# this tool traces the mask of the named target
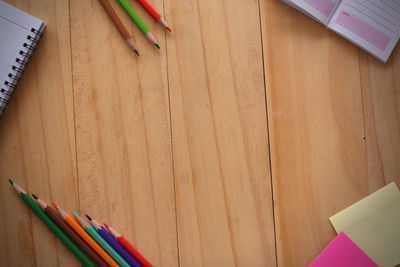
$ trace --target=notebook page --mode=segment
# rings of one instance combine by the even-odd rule
[[[5,87],[2,81],[2,83],[0,86],[0,98],[3,99],[9,99],[10,95],[11,97],[12,92],[11,92],[7,89],[3,87]],[[10,68],[7,67],[1,64],[0,65],[0,77],[7,77],[7,76],[10,72]],[[5,103],[2,103],[0,100],[0,107],[6,106],[5,105]]]
[[[32,29],[30,28],[40,29],[42,24],[45,23],[39,19],[32,16],[6,3],[0,0],[0,17],[1,17],[22,27],[29,31]]]
[[[26,38],[30,33],[30,31],[0,17],[0,65],[6,64],[4,65],[11,67],[16,64],[15,61],[16,58],[19,57],[19,51],[23,48],[23,44],[28,41]]]
[[[332,17],[328,27],[373,55],[382,61],[386,62],[395,46],[400,36],[400,0],[343,0]]]
[[[304,13],[308,15],[325,25],[329,23],[331,17],[338,5],[340,4],[341,0],[282,0],[286,3]]]
[[[0,17],[0,78],[0,99],[8,99],[12,92],[9,92],[9,88],[3,83],[7,81],[9,82],[12,80],[7,76],[11,73],[13,75],[17,75],[17,71],[12,69],[12,66],[19,65],[19,63],[15,62],[16,58],[20,57],[19,52],[23,47],[23,43],[26,41],[26,37],[29,31],[19,26]]]
[[[30,56],[40,37],[46,25],[43,21],[23,12],[8,4],[0,0],[0,117],[4,110],[11,96],[22,73],[24,68],[28,63]]]

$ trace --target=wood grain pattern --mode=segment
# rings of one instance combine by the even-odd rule
[[[1,265],[8,266],[34,265],[41,266],[52,266],[56,265],[69,266],[79,263],[74,256],[54,236],[46,227],[26,206],[6,182],[9,177],[31,192],[37,193],[43,199],[53,199],[65,203],[67,209],[78,209],[78,199],[75,152],[75,138],[73,122],[72,87],[68,1],[21,1],[17,0],[10,3],[45,20],[48,24],[45,34],[33,56],[0,123],[0,170],[1,210],[0,251]]]
[[[5,180],[11,177],[31,193],[36,193],[44,200],[54,200],[68,212],[88,213],[97,220],[107,222],[129,239],[154,266],[306,266],[336,235],[327,218],[391,181],[400,182],[400,48],[396,48],[388,64],[383,64],[306,16],[277,0],[230,1],[196,0],[151,0],[152,5],[162,13],[174,31],[167,34],[135,0],[129,1],[159,41],[162,50],[155,49],[143,36],[115,0],[110,2],[134,38],[142,57],[138,57],[131,51],[97,0],[6,0],[12,4],[46,21],[48,27],[0,123],[0,266],[80,266],[79,261],[65,248],[16,195]]]
[[[390,59],[385,65],[364,53],[360,51],[360,70],[362,86],[365,125],[368,162],[368,173],[371,190],[376,190],[386,184],[395,181],[399,186],[400,182],[400,165],[399,165],[400,151],[400,51],[398,45]]]
[[[219,1],[208,0],[202,1],[188,1],[170,0],[166,2],[166,18],[172,25],[174,33],[168,40],[168,66],[171,103],[172,130],[177,201],[178,232],[181,266],[275,266],[274,232],[272,212],[268,149],[268,140],[262,62],[262,55],[258,6],[257,2],[234,1],[229,4]]]
[[[363,100],[368,100],[367,95],[362,98],[362,89],[368,89],[364,80],[372,76],[373,89],[377,89],[377,84],[385,79],[388,98],[379,105],[383,105],[391,97],[395,96],[392,81],[386,77],[378,78],[364,70],[366,62],[362,62],[363,52],[345,40],[330,32],[321,25],[279,1],[262,1],[261,5],[266,74],[266,84],[270,130],[272,175],[275,200],[275,214],[278,266],[305,266],[323,249],[334,236],[334,232],[327,218],[373,191],[379,186],[369,186],[380,181],[380,186],[385,184],[382,176],[370,176],[367,167],[374,169],[372,160],[373,154],[367,154],[367,146],[363,138],[369,139],[364,130],[363,111]],[[371,59],[371,68],[379,69],[389,77],[393,74],[383,69],[375,59]],[[395,128],[387,127],[387,134],[397,134]],[[387,150],[384,154],[393,159],[391,153],[396,153],[397,147],[392,152]],[[372,115],[380,117],[384,116],[383,112]],[[396,114],[396,108],[392,106],[392,113]],[[371,101],[377,101],[373,95]],[[380,139],[390,141],[384,137]],[[388,166],[393,167],[388,161]]]
[[[126,44],[119,34],[98,0],[91,1],[71,1],[71,27],[75,117],[77,141],[77,151],[80,203],[82,214],[87,212],[97,220],[106,221],[133,243],[140,252],[156,266],[177,266],[177,241],[171,144],[166,61],[166,49],[159,51],[153,46],[135,29],[137,46],[142,56],[138,58]],[[161,44],[165,43],[163,30],[144,12],[140,12]],[[115,0],[113,6],[130,29],[135,28],[133,23]],[[156,5],[159,9],[163,2],[159,1]]]

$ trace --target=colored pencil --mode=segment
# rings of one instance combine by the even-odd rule
[[[117,240],[120,245],[127,251],[144,267],[152,267],[151,263],[148,262],[124,237],[108,225],[105,222],[104,224],[113,237]]]
[[[107,264],[113,267],[117,267],[119,266],[102,248],[98,245],[96,241],[91,238],[84,230],[72,217],[59,207],[53,202],[52,203],[53,205],[57,210],[66,223],[88,244]]]
[[[138,27],[150,42],[151,42],[159,49],[161,48],[147,26],[127,1],[128,0],[117,0],[122,7],[125,11],[131,18]]]
[[[25,202],[38,216],[53,232],[77,257],[85,266],[92,267],[96,267],[92,262],[73,242],[44,212],[27,193],[10,179],[9,180],[10,184],[14,187],[18,194]]]
[[[96,221],[91,218],[90,216],[86,215],[92,226],[97,230],[98,234],[102,236],[102,238],[108,242],[114,249],[117,252],[132,266],[135,267],[141,267],[141,265],[125,250],[109,232],[100,224]]]
[[[170,32],[172,32],[171,28],[169,27],[164,19],[159,12],[158,13],[152,5],[145,0],[137,0],[146,10],[154,19],[162,25]]]
[[[74,212],[73,214],[78,222],[81,226],[98,244],[122,267],[127,267],[131,266],[113,249],[97,232],[96,229],[87,222],[84,219]]]
[[[128,44],[134,51],[139,57],[140,55],[135,44],[128,31],[114,10],[108,0],[99,0],[105,10],[108,14],[119,31]]]
[[[38,198],[34,193],[32,195],[41,209],[45,212],[48,217],[53,220],[53,221],[78,247],[88,256],[92,259],[95,264],[101,267],[107,267],[108,265],[97,255],[95,251],[86,244],[66,223],[49,205],[42,200]]]

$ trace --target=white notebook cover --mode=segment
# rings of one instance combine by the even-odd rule
[[[9,99],[13,93],[22,73],[42,35],[46,25],[43,21],[28,14],[0,0],[0,118],[4,111]]]

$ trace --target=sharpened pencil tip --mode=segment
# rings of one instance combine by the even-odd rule
[[[51,202],[52,205],[57,209],[58,209],[58,206],[53,202]]]
[[[73,215],[76,217],[78,217],[78,214],[75,212],[73,212]]]
[[[9,183],[12,185],[15,183],[10,179],[8,179]]]
[[[172,32],[172,29],[169,27],[165,28],[170,32]]]
[[[103,223],[108,230],[109,226],[105,223]]]
[[[89,221],[92,221],[92,218],[88,215],[86,213],[86,217],[87,217]]]
[[[34,194],[31,195],[35,198],[34,199],[38,200],[36,199],[40,199]]]
[[[135,53],[139,56],[140,56],[139,52],[136,50],[134,50]]]
[[[156,42],[155,46],[159,49],[160,49],[160,47]]]

